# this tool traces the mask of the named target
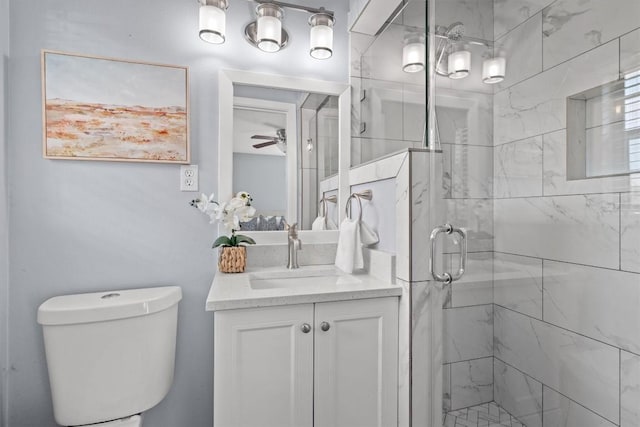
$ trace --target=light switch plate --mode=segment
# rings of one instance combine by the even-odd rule
[[[198,191],[198,165],[182,165],[180,168],[180,190],[187,192],[193,192]]]

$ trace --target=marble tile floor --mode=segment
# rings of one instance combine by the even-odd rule
[[[445,414],[443,427],[527,427],[521,423],[514,417],[494,402],[484,404],[459,410],[452,411]]]

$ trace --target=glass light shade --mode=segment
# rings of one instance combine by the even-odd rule
[[[450,53],[448,59],[448,66],[449,78],[454,79],[460,79],[468,76],[469,74],[471,59],[471,53],[467,50],[458,50]]]
[[[409,73],[415,73],[424,70],[425,66],[426,50],[425,52],[426,47],[424,43],[418,42],[413,42],[405,44],[403,48],[403,71]]]
[[[226,21],[225,4],[223,3],[219,3],[220,7],[217,5],[210,5],[204,4],[200,6],[199,13],[199,36],[203,41],[214,44],[221,44],[225,42]]]
[[[282,24],[281,19],[283,15],[282,11],[279,7],[272,4],[260,4],[256,9],[258,17],[257,22],[256,40],[258,48],[266,52],[276,52],[280,50],[282,46]]]
[[[483,82],[489,84],[493,84],[498,83],[503,81],[505,77],[506,67],[506,62],[505,58],[501,57],[494,57],[483,61],[483,75],[482,73]]]
[[[333,28],[334,20],[331,15],[323,13],[319,13],[313,15],[309,20],[309,25],[311,26],[310,35],[310,55],[316,59],[327,59],[332,56],[333,48]]]

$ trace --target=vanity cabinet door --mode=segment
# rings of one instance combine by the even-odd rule
[[[313,304],[233,310],[214,312],[214,427],[313,427]]]
[[[397,426],[397,371],[398,327],[398,298],[392,297],[315,304],[315,362],[314,427],[382,427]]]

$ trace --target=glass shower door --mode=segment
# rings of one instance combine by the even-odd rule
[[[413,426],[431,427],[462,424],[468,414],[473,419],[489,419],[489,404],[493,399],[493,96],[494,88],[482,79],[482,61],[493,54],[493,2],[466,2],[462,0],[428,0],[427,5],[427,44],[428,48],[427,93],[428,114],[425,145],[428,152],[429,206],[429,232],[423,237],[430,241],[428,254],[423,255],[429,263],[430,283],[413,295],[414,301],[429,300],[421,305],[414,303],[413,400]],[[423,367],[417,356],[426,358],[429,366]],[[427,410],[419,409],[425,397]],[[423,378],[428,378],[431,384],[422,384]],[[420,369],[427,369],[426,373],[421,376]]]

